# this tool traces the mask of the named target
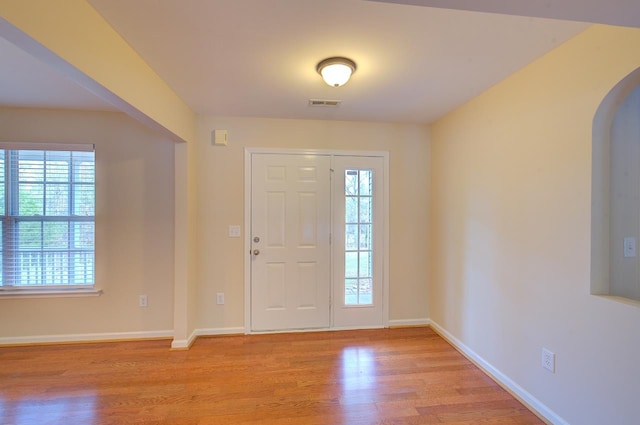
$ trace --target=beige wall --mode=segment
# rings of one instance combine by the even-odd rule
[[[244,285],[243,240],[227,238],[228,224],[244,224],[244,147],[298,148],[390,151],[390,318],[393,323],[424,323],[427,319],[427,222],[429,142],[427,129],[423,126],[391,124],[237,118],[199,118],[198,139],[190,156],[188,173],[189,187],[195,191],[189,198],[198,200],[185,213],[191,217],[189,226],[197,242],[194,256],[190,255],[184,307],[175,311],[181,316],[174,320],[174,178],[174,144],[122,114],[43,110],[1,109],[0,140],[21,140],[95,143],[97,163],[97,286],[105,292],[98,298],[0,299],[0,339],[65,336],[69,339],[80,334],[100,335],[139,332],[143,336],[155,331],[172,333],[177,322],[182,343],[193,329],[213,332],[244,328]],[[211,147],[210,131],[215,128],[228,129],[230,136],[229,147]],[[149,294],[149,307],[143,310],[137,306],[138,294]],[[216,292],[226,292],[226,305],[218,306],[215,302]]]
[[[155,134],[124,114],[111,113],[15,109],[0,109],[0,141],[25,141],[79,143],[94,143],[96,147],[97,198],[96,207],[96,286],[105,292],[99,297],[24,299],[0,299],[0,340],[15,337],[92,334],[100,339],[100,334],[140,332],[144,335],[157,331],[171,334],[173,327],[173,293],[174,143]],[[145,308],[138,307],[139,294],[148,294],[149,306]]]
[[[431,223],[430,229],[432,250],[429,298],[430,318],[441,328],[547,408],[557,421],[583,425],[637,423],[640,338],[640,307],[590,294],[591,141],[592,121],[602,99],[620,80],[639,67],[640,30],[594,26],[437,122],[432,128]],[[557,370],[554,375],[540,368],[542,346],[556,353]]]
[[[196,139],[197,143],[198,195],[197,225],[198,243],[198,329],[243,328],[244,324],[244,250],[242,238],[234,239],[227,237],[228,225],[244,225],[244,147],[390,151],[390,321],[424,321],[428,318],[427,303],[427,222],[429,142],[428,131],[424,126],[392,124],[325,121],[200,117],[197,122]],[[229,134],[229,146],[211,146],[210,134],[213,129],[226,129]],[[216,305],[216,292],[225,292],[227,303],[223,306]]]

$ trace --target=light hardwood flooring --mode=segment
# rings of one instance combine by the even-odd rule
[[[146,341],[0,348],[0,423],[4,425],[213,425],[264,425],[483,424],[542,424],[540,420],[478,369],[429,328],[394,329],[199,338],[189,351],[170,351],[168,341]]]

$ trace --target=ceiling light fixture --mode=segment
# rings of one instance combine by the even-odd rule
[[[333,87],[339,87],[348,82],[353,72],[355,72],[357,68],[355,62],[347,58],[341,57],[330,57],[318,63],[316,70],[322,77],[327,84]]]

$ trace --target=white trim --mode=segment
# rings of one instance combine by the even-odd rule
[[[409,319],[393,320],[389,320],[388,325],[390,327],[401,327],[424,326],[429,326],[431,323],[430,319],[426,318],[422,318],[418,319]]]
[[[197,339],[198,337],[205,336],[241,335],[245,333],[245,327],[230,327],[228,328],[215,328],[195,329],[191,334],[188,339],[178,340],[174,339],[171,345],[171,350],[186,350],[190,348]]]
[[[171,344],[171,350],[188,350],[192,344],[194,340],[190,337],[189,339],[179,340],[174,339]]]
[[[368,325],[366,326],[351,326],[333,327],[329,329],[323,329],[326,331],[353,331],[360,330],[381,329],[385,329],[386,327],[387,326],[373,325]]]
[[[251,163],[252,155],[255,151],[254,149],[245,148],[244,169],[244,243],[243,251],[244,259],[244,321],[245,327],[244,332],[248,334],[251,327],[251,264],[249,252],[251,248],[251,236],[252,232],[251,225],[251,204],[252,186],[251,181],[252,171],[252,167]]]
[[[4,337],[0,338],[0,346],[39,344],[71,343],[90,342],[108,342],[130,340],[167,339],[171,338],[175,335],[173,330],[163,330],[159,331],[150,331],[105,333],[77,334],[55,335],[49,335],[18,337]],[[242,327],[230,327],[228,328],[220,328],[198,329],[194,330],[188,339],[180,340],[174,339],[171,343],[171,349],[188,349],[195,341],[200,336],[227,335],[233,335],[244,334],[246,328]]]
[[[195,329],[191,334],[188,339],[174,339],[171,344],[171,350],[188,350],[195,341],[197,337]]]
[[[207,336],[230,335],[241,335],[245,333],[245,327],[229,327],[227,328],[213,328],[195,329],[194,333],[196,337],[203,336]]]
[[[390,156],[389,152],[383,153],[383,198],[384,218],[383,239],[384,237],[383,248],[384,249],[383,256],[383,325],[389,328],[390,294],[390,213],[390,175],[389,166]]]
[[[285,149],[273,148],[275,149],[267,148],[249,148],[245,148],[245,159],[247,154],[268,154],[287,155],[285,154],[296,155],[314,155],[337,156],[375,157],[389,157],[389,151],[348,151],[324,149]]]
[[[384,329],[384,326],[377,326],[372,326],[344,327],[311,328],[303,329],[268,330],[262,331],[253,331],[249,330],[245,333],[248,335],[259,335],[278,334],[301,333],[333,332],[344,331],[369,330],[367,329]]]
[[[569,425],[569,423],[562,418],[527,391],[503,373],[480,356],[454,336],[432,320],[429,320],[432,329],[453,346],[473,363],[487,374],[512,395],[526,406],[542,419],[551,424],[558,425]]]
[[[146,339],[154,339],[171,338],[173,335],[173,330],[162,330],[160,331],[149,331],[129,332],[78,334],[54,335],[29,336],[21,337],[4,337],[0,338],[0,346],[9,345],[49,344],[62,343],[95,342],[103,342],[127,340]]]
[[[65,151],[72,151],[95,152],[95,144],[68,143],[42,142],[0,142],[0,149],[7,150],[32,150]]]
[[[40,298],[62,298],[66,297],[70,298],[77,297],[96,297],[102,295],[103,291],[95,289],[52,289],[48,290],[26,289],[2,289],[0,292],[0,299]]]
[[[383,284],[384,301],[383,310],[383,327],[389,327],[390,274],[389,270],[390,266],[390,233],[389,229],[390,217],[390,176],[389,163],[390,153],[386,151],[347,151],[320,149],[293,149],[271,148],[260,148],[244,147],[244,154],[244,284],[244,334],[251,334],[251,265],[249,252],[251,248],[251,175],[252,167],[251,159],[253,154],[274,154],[344,156],[367,157],[383,157],[384,204],[385,218],[384,223]],[[342,330],[333,327],[322,330]]]

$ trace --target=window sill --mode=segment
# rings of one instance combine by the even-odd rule
[[[7,290],[0,290],[0,299],[40,298],[53,298],[76,297],[96,297],[102,295],[103,291],[96,289],[59,289],[43,290],[17,289],[9,289]]]
[[[640,300],[619,296],[614,295],[602,294],[591,294],[604,299],[605,299],[621,303],[626,304],[631,306],[640,307]]]

